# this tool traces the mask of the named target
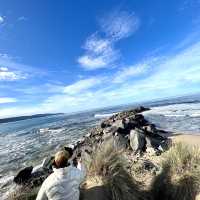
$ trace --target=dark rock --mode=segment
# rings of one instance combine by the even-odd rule
[[[24,184],[30,179],[32,174],[31,175],[33,168],[32,166],[29,167],[27,167],[23,169],[15,176],[13,181],[18,184]]]
[[[101,128],[111,127],[109,126],[111,126],[109,121],[107,119],[105,122],[104,120],[101,124]]]
[[[143,163],[143,167],[144,169],[149,171],[153,169],[156,169],[157,171],[157,168],[152,162],[148,160],[144,160]]]
[[[150,110],[150,108],[146,108],[142,106],[139,107],[134,110],[136,111],[134,112],[139,113]]]

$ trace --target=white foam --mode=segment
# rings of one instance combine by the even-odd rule
[[[114,115],[118,113],[109,113],[105,114],[95,114],[95,116],[93,117],[98,118],[103,118],[112,117],[110,116]]]
[[[153,107],[152,106],[151,110],[143,112],[144,115],[159,115],[169,117],[183,117],[187,116],[196,117],[200,116],[200,103],[192,103],[190,104],[177,104],[165,106]]]

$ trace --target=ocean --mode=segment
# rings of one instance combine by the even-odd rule
[[[102,118],[108,117],[110,114],[137,107],[139,104],[134,104],[132,105],[120,106],[112,108],[108,108],[100,110],[96,110],[75,114],[61,114],[19,121],[0,124],[0,197],[8,190],[14,175],[22,168],[26,166],[40,164],[44,157],[55,153],[61,146],[70,144],[87,134],[88,130],[101,123]],[[157,127],[171,132],[196,134],[200,133],[200,95],[193,95],[193,96],[177,98],[166,100],[147,102],[140,104],[152,108],[151,110],[143,113],[146,119],[157,125]]]

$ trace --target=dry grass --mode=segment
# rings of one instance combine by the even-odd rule
[[[35,188],[33,189],[24,187],[21,189],[16,190],[18,191],[13,192],[8,196],[8,200],[34,200],[36,199],[39,188]]]
[[[200,149],[196,147],[192,147],[181,143],[177,143],[169,151],[164,154],[164,160],[162,163],[162,170],[160,174],[156,176],[151,186],[151,190],[155,200],[194,200],[199,192],[200,186]]]
[[[139,185],[132,177],[129,173],[126,168],[127,164],[126,160],[123,156],[122,154],[122,150],[115,148],[112,139],[108,142],[104,143],[93,153],[92,157],[92,161],[87,168],[88,170],[88,174],[86,182],[91,182],[90,180],[95,178],[94,182],[99,180],[101,185],[106,186],[107,190],[110,195],[109,199],[116,200],[144,200],[148,198],[146,198],[146,194],[145,192],[140,190]],[[93,187],[97,186],[94,184]]]

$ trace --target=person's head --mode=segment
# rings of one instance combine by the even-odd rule
[[[54,163],[55,167],[58,168],[63,168],[67,166],[68,166],[68,160],[70,157],[70,156],[69,152],[68,152],[64,150],[65,151],[60,151],[55,154]]]
[[[73,149],[71,147],[67,146],[68,147],[64,147],[65,151],[67,151],[69,153],[70,157],[68,158],[71,158],[73,154]]]

